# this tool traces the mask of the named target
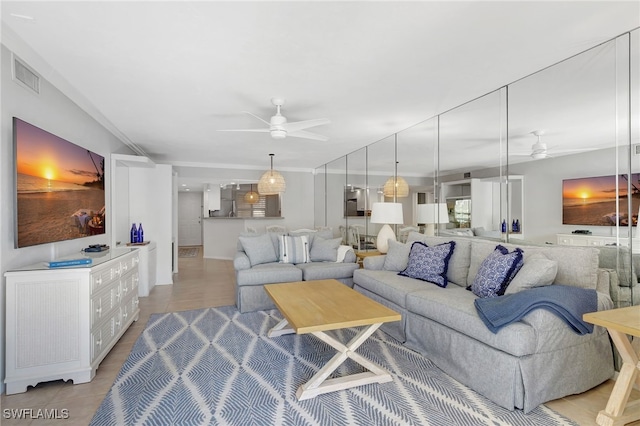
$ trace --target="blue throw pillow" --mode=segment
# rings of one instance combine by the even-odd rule
[[[448,265],[455,246],[455,241],[445,243],[429,247],[428,245],[422,242],[414,242],[411,247],[407,266],[399,275],[417,279],[433,283],[441,287],[446,287],[448,283],[447,276]]]
[[[472,283],[470,289],[475,295],[481,298],[497,297],[503,295],[507,287],[513,278],[523,265],[523,251],[517,247],[513,252],[509,252],[508,249],[501,245],[497,245],[495,249],[481,264],[477,274]]]

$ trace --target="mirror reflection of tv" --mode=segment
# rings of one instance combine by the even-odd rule
[[[563,198],[563,225],[610,226],[630,226],[636,226],[638,221],[638,210],[640,206],[640,173],[633,173],[631,177],[631,216],[628,210],[628,174],[569,179],[563,180],[562,188]],[[616,184],[618,195],[616,198]]]
[[[13,117],[13,133],[15,160],[15,247],[18,248],[86,237],[105,233],[105,216],[104,157],[52,134],[20,119]]]

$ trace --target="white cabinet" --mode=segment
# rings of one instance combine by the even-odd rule
[[[26,392],[27,386],[58,379],[73,380],[74,384],[92,381],[99,364],[139,314],[138,301],[138,251],[130,249],[113,249],[103,253],[85,254],[94,260],[90,266],[71,268],[48,269],[42,263],[6,273],[6,394]]]
[[[614,236],[603,236],[587,234],[557,234],[557,245],[584,246],[589,246],[596,247],[621,245],[619,246],[629,247],[629,238],[625,237],[618,238]],[[640,240],[633,239],[633,253],[640,253]]]
[[[157,253],[156,246],[157,248],[156,242],[150,242],[146,245],[142,246],[137,246],[136,248],[139,252],[139,278],[138,295],[141,297],[147,297],[150,293],[156,283]]]

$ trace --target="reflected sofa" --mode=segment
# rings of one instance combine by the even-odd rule
[[[262,234],[246,233],[239,237],[234,263],[236,282],[236,305],[241,313],[276,308],[264,289],[264,284],[329,279],[335,279],[350,287],[353,287],[353,272],[359,268],[355,253],[351,247],[341,245],[342,239],[333,237],[333,233],[329,230],[313,232],[291,232],[287,234],[271,232]],[[284,262],[280,236],[306,237],[309,258],[299,262],[295,259],[288,263]]]
[[[612,349],[606,329],[595,326],[592,334],[578,335],[560,318],[545,309],[535,309],[518,321],[505,326],[495,334],[491,332],[479,316],[474,304],[475,294],[465,288],[473,282],[483,261],[495,248],[498,243],[475,238],[453,237],[426,237],[421,234],[411,233],[407,244],[393,243],[386,255],[369,257],[364,260],[364,269],[356,270],[353,277],[355,290],[401,313],[402,321],[384,324],[381,329],[410,348],[430,359],[441,369],[452,377],[508,410],[519,409],[529,412],[544,402],[591,389],[613,376],[614,372]],[[609,294],[609,284],[616,271],[598,268],[598,250],[590,247],[547,246],[535,247],[523,246],[524,264],[536,252],[557,263],[557,272],[554,283],[597,290],[597,310],[610,309],[614,306]],[[430,246],[452,241],[456,243],[446,271],[448,285],[444,288],[430,283],[397,274],[406,267],[411,241],[421,240]],[[503,243],[511,252],[518,246]]]

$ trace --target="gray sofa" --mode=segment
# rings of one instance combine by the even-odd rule
[[[359,266],[354,252],[351,247],[341,245],[341,238],[333,238],[331,231],[319,231],[317,232],[289,233],[288,236],[300,237],[305,236],[309,244],[309,252],[310,258],[307,262],[299,263],[282,263],[279,237],[284,234],[270,232],[263,234],[246,233],[241,235],[238,242],[238,250],[234,259],[234,266],[236,278],[236,305],[241,313],[276,308],[263,288],[264,284],[327,279],[335,279],[351,287],[353,286],[353,273]]]
[[[393,337],[431,360],[441,369],[454,378],[503,407],[512,410],[517,408],[528,412],[544,402],[591,389],[614,375],[612,348],[606,330],[597,326],[591,334],[579,335],[557,316],[544,309],[533,310],[520,320],[492,333],[478,315],[474,302],[476,296],[465,288],[473,282],[483,260],[495,249],[497,243],[476,238],[452,237],[429,237],[412,233],[404,248],[398,243],[391,244],[387,255],[365,258],[364,268],[354,272],[354,289],[402,314],[402,321],[386,324],[381,328]],[[598,268],[598,250],[593,248],[558,246],[528,247],[523,248],[524,265],[534,253],[541,253],[547,258],[558,263],[554,283],[596,289],[598,310],[612,309],[613,304],[609,294],[609,284],[616,271]],[[449,241],[456,242],[446,273],[449,283],[445,288],[420,280],[397,275],[405,268],[411,242],[421,240],[430,246]],[[510,244],[501,244],[511,251],[517,246]]]

